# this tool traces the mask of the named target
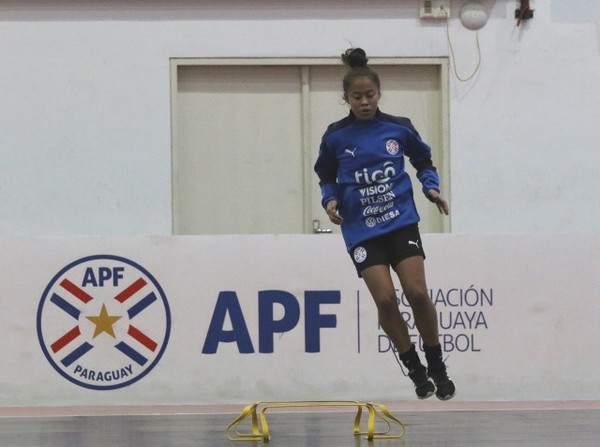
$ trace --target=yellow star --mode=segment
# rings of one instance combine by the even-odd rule
[[[96,325],[94,333],[93,338],[95,338],[102,333],[105,332],[114,338],[116,338],[113,327],[114,323],[120,319],[120,316],[109,316],[105,304],[103,304],[99,316],[91,316],[85,317],[89,320]]]

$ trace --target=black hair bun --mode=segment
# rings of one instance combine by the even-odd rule
[[[344,52],[341,56],[343,63],[351,68],[362,67],[367,67],[368,59],[364,50],[360,48],[350,48]]]

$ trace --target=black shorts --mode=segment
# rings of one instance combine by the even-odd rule
[[[360,277],[362,277],[361,272],[366,268],[375,265],[388,265],[393,269],[400,261],[413,256],[422,256],[425,260],[425,254],[423,249],[422,242],[417,223],[403,228],[391,233],[361,242],[349,253]]]

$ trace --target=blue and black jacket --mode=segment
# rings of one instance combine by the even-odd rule
[[[323,208],[331,200],[338,200],[339,212],[343,219],[341,230],[349,253],[361,242],[419,222],[420,218],[416,209],[411,181],[405,169],[405,155],[415,168],[424,193],[431,189],[439,191],[439,178],[431,158],[431,149],[421,138],[409,119],[390,115],[378,110],[372,120],[358,120],[352,112],[345,118],[329,125],[322,138],[318,157],[314,169],[320,180]]]

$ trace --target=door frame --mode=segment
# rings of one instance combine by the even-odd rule
[[[171,189],[172,202],[171,209],[171,234],[175,233],[176,210],[179,204],[178,192],[174,186],[177,174],[175,170],[178,144],[176,133],[174,129],[177,118],[178,68],[184,66],[301,66],[302,116],[302,145],[303,213],[303,228],[304,234],[311,234],[313,228],[311,206],[312,189],[313,187],[311,154],[313,149],[310,143],[310,131],[308,123],[309,97],[310,90],[309,77],[311,66],[334,65],[340,65],[340,58],[277,58],[170,58],[171,108]],[[441,146],[442,162],[441,176],[445,180],[444,195],[451,204],[450,158],[449,105],[449,59],[445,57],[428,57],[424,58],[414,57],[369,58],[370,65],[429,65],[438,66],[440,73],[441,121],[440,125],[441,133]],[[451,232],[451,218],[442,219],[442,232],[446,233]]]

